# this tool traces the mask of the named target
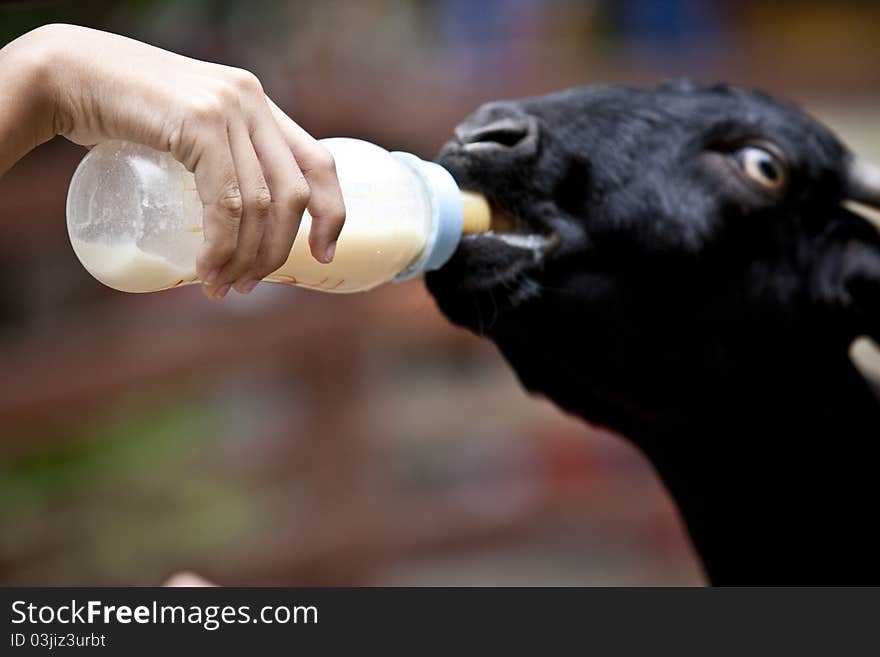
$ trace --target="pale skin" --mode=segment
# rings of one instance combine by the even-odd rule
[[[204,208],[204,242],[197,261],[197,272],[209,297],[222,299],[231,289],[248,294],[260,279],[279,268],[287,258],[306,208],[312,217],[309,245],[314,258],[322,262],[331,262],[346,213],[331,154],[283,112],[264,93],[258,78],[248,71],[192,59],[117,35],[72,25],[46,25],[23,35],[0,50],[0,89],[5,90],[0,107],[0,176],[28,151],[58,135],[87,146],[115,138],[136,142],[170,153],[193,173]]]

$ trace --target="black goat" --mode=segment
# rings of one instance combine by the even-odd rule
[[[772,583],[880,583],[880,531],[877,525],[880,460],[880,401],[847,356],[852,340],[864,334],[880,340],[880,234],[869,222],[841,205],[845,199],[880,204],[880,174],[851,155],[831,132],[793,106],[735,87],[676,82],[649,91],[618,87],[587,87],[519,101],[486,104],[460,125],[438,158],[466,188],[483,191],[516,234],[468,236],[448,266],[428,276],[427,285],[448,318],[495,341],[528,390],[545,394],[564,409],[626,435],[646,454],[675,498],[713,584]]]

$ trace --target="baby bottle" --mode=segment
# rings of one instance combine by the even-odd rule
[[[364,291],[389,281],[404,279],[442,266],[454,253],[463,233],[489,230],[490,212],[484,197],[460,191],[452,176],[440,166],[404,152],[389,152],[368,142],[346,138],[333,138],[320,141],[333,154],[346,210],[346,221],[338,240],[334,260],[327,265],[312,258],[307,241],[312,218],[305,212],[287,262],[264,280],[337,293]],[[67,222],[72,247],[83,266],[101,283],[125,292],[151,292],[199,282],[195,269],[196,256],[203,240],[202,207],[193,175],[167,153],[129,142],[111,141],[96,146],[85,156],[73,175],[67,198]]]

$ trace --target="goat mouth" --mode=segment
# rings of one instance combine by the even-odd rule
[[[499,196],[497,192],[499,182],[508,177],[503,168],[492,165],[492,161],[465,151],[458,142],[450,142],[444,146],[436,161],[449,171],[462,188],[481,194],[488,199],[491,211],[491,222],[489,231],[464,235],[453,257],[439,270],[428,275],[429,286],[435,294],[445,295],[459,292],[491,292],[500,287],[512,292],[518,285],[518,279],[540,270],[551,255],[560,245],[560,235],[532,212],[518,212],[512,197],[506,202],[504,192]]]
[[[558,234],[542,226],[538,227],[515,214],[510,213],[501,208],[498,204],[490,200],[491,215],[490,230],[485,232],[465,235],[462,241],[475,241],[479,240],[492,241],[509,248],[521,250],[538,260],[542,260],[552,252],[558,246],[559,240]]]
[[[490,199],[492,217],[489,231],[464,235],[451,260],[431,278],[442,280],[457,289],[476,292],[487,291],[502,287],[514,295],[518,280],[541,269],[548,258],[560,244],[559,234],[536,222],[528,221],[520,216],[506,211],[498,204]]]

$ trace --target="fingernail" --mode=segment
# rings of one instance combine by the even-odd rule
[[[226,284],[217,289],[215,296],[216,299],[223,299],[227,294],[232,284]]]
[[[245,294],[249,293],[255,288],[259,281],[255,279],[247,282],[241,286],[241,292]]]
[[[325,252],[325,262],[328,263],[332,261],[334,257],[336,249],[337,244],[334,240],[327,248]]]
[[[204,280],[205,283],[210,284],[215,282],[219,274],[219,268],[209,271]]]

